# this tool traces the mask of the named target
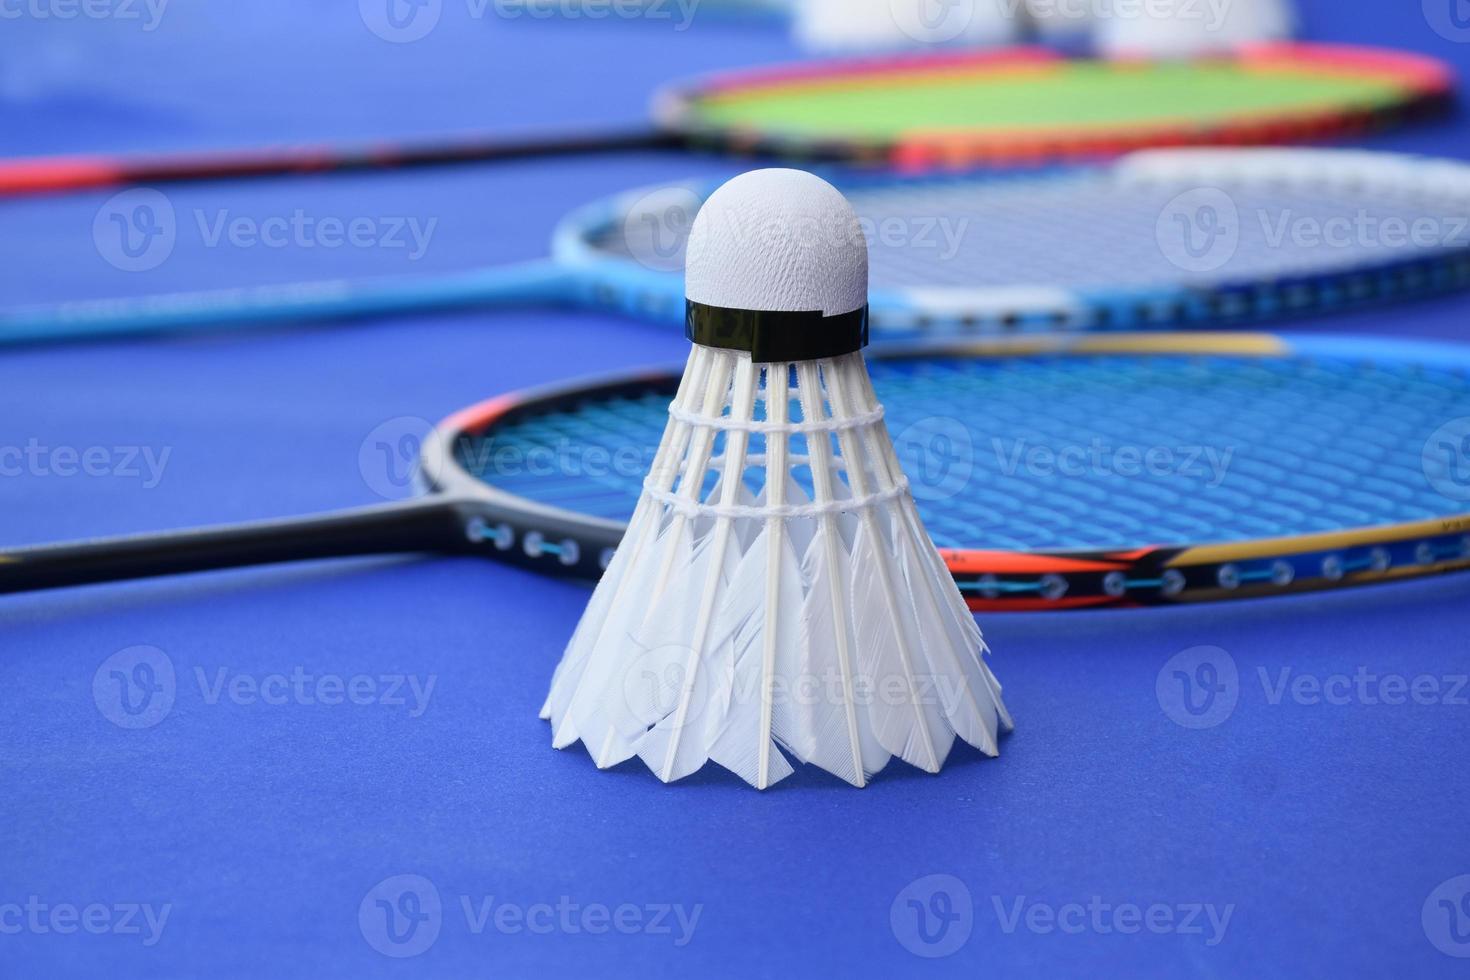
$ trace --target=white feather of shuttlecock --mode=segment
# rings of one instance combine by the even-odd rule
[[[1093,40],[1097,51],[1107,58],[1133,58],[1176,59],[1221,53],[1248,44],[1289,40],[1296,31],[1296,17],[1290,0],[1231,0],[1218,4],[1203,3],[1198,0],[1153,0],[1148,4],[1129,8],[1130,16],[1123,16],[1120,8],[1099,19]]]
[[[745,353],[694,346],[634,518],[558,668],[542,715],[553,723],[553,745],[563,749],[580,740],[600,768],[638,756],[665,783],[684,777],[713,761],[763,789],[792,773],[791,760],[815,765],[859,787],[896,756],[929,773],[940,770],[957,736],[989,755],[998,754],[997,733],[1011,727],[980,631],[924,529],[900,468],[860,352],[822,361],[760,365]],[[809,495],[795,477],[809,473]]]
[[[823,53],[866,52],[918,48],[939,44],[968,45],[999,45],[1015,43],[1020,37],[1024,20],[1020,14],[1024,0],[952,0],[943,4],[930,0],[797,0],[793,29],[798,43],[808,50]]]

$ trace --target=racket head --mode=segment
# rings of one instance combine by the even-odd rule
[[[1470,164],[1377,152],[1329,149],[1233,148],[1141,151],[1107,164],[1003,176],[987,171],[895,177],[846,172],[827,174],[862,216],[870,242],[873,330],[890,336],[1144,329],[1175,326],[1232,326],[1436,294],[1470,286]],[[641,189],[583,207],[560,225],[552,247],[556,260],[580,271],[577,302],[670,323],[683,322],[683,249],[695,214],[715,183],[692,182]]]
[[[1164,605],[1284,594],[1399,579],[1470,568],[1470,348],[1266,334],[1149,333],[1042,337],[874,348],[867,360],[927,528],[974,610],[1053,610]],[[484,502],[495,523],[478,526],[471,538],[538,570],[596,577],[637,500],[680,375],[670,371],[627,375],[494,399],[450,418],[425,448],[424,468],[443,492]]]
[[[1027,165],[1159,146],[1301,142],[1377,128],[1444,104],[1454,88],[1449,67],[1431,58],[1369,48],[1285,43],[1243,46],[1230,55],[1189,61],[1121,62],[1065,58],[1042,48],[1017,48],[1004,51],[825,62],[719,74],[666,89],[655,99],[654,114],[659,126],[711,147],[805,159],[853,160],[915,171],[983,165]]]

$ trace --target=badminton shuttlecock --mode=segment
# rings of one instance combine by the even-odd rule
[[[796,40],[807,50],[826,53],[865,52],[902,49],[934,44],[993,45],[1013,43],[1020,37],[1022,24],[1021,0],[798,0],[795,11],[794,26]]]
[[[1151,3],[1124,12],[1122,5],[1115,4],[1109,15],[1099,18],[1094,40],[1097,51],[1108,58],[1179,59],[1225,52],[1245,44],[1288,40],[1295,32],[1295,17],[1290,0],[1232,0],[1219,4],[1202,3],[1197,0],[1155,0]]]
[[[580,740],[601,768],[638,756],[666,783],[691,774],[711,759],[762,789],[793,772],[788,756],[862,786],[895,755],[930,773],[940,770],[957,735],[989,755],[998,753],[997,733],[1011,727],[978,628],[923,527],[883,421],[860,351],[867,333],[867,249],[854,210],[833,186],[799,170],[764,170],[737,177],[708,198],[691,228],[687,263],[688,333],[694,345],[635,514],[555,674],[544,711],[559,749]]]

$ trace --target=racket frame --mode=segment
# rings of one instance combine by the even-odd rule
[[[327,515],[0,551],[0,593],[298,560],[389,553],[480,555],[551,575],[593,581],[605,570],[626,525],[526,500],[488,484],[462,466],[455,447],[510,422],[574,405],[590,397],[632,396],[677,388],[678,372],[644,371],[553,385],[487,400],[448,417],[424,443],[419,473],[429,497]],[[939,549],[972,611],[1049,611],[1172,605],[1282,595],[1406,579],[1470,569],[1470,515],[1470,509],[1430,519],[1287,537],[1182,545],[1166,543],[1082,551]],[[1050,355],[1151,355],[1314,358],[1392,363],[1426,363],[1447,370],[1470,371],[1470,347],[1414,342],[1242,333],[1143,333],[1060,335],[874,346],[869,360],[907,360],[938,357],[1005,358]]]
[[[1391,261],[1288,276],[1190,281],[1183,269],[1176,284],[1102,289],[1041,286],[1015,288],[873,288],[869,294],[873,330],[893,338],[923,339],[940,334],[968,336],[1090,331],[1120,332],[1166,328],[1243,326],[1288,316],[1306,316],[1434,296],[1470,288],[1470,234],[1464,244]],[[1454,160],[1372,151],[1277,148],[1175,149],[1140,151],[1103,165],[1049,167],[1010,175],[976,171],[899,176],[846,171],[824,173],[842,189],[854,193],[983,179],[995,186],[1104,175],[1123,183],[1167,180],[1208,186],[1300,184],[1318,194],[1326,187],[1340,188],[1345,197],[1373,189],[1385,194],[1437,195],[1457,204],[1470,216],[1470,165]],[[574,305],[668,323],[684,322],[683,278],[604,254],[592,242],[619,229],[637,202],[659,191],[686,190],[702,202],[721,185],[719,181],[683,181],[635,189],[579,207],[561,220],[553,236],[552,260],[572,271]]]
[[[1451,101],[1454,79],[1447,65],[1427,57],[1368,48],[1329,45],[1267,44],[1248,46],[1211,61],[1235,62],[1260,71],[1309,66],[1328,72],[1382,75],[1401,83],[1402,97],[1385,104],[1349,105],[1273,116],[1262,114],[1221,122],[1171,121],[1159,125],[1029,132],[911,134],[900,139],[832,138],[727,126],[699,118],[698,98],[740,87],[774,86],[844,73],[865,78],[924,69],[1005,71],[1065,64],[1066,58],[1045,48],[1011,48],[996,52],[904,56],[899,58],[813,62],[715,75],[663,88],[653,98],[651,127],[590,134],[466,134],[426,143],[389,143],[349,146],[287,146],[188,153],[159,157],[93,155],[23,158],[0,162],[0,198],[122,186],[191,181],[275,177],[637,151],[704,149],[740,156],[773,156],[800,162],[844,162],[895,167],[906,172],[979,166],[1017,166],[1110,156],[1145,147],[1295,142],[1351,135],[1441,110]]]
[[[1144,148],[1308,142],[1353,135],[1444,111],[1453,99],[1455,77],[1447,64],[1426,56],[1360,46],[1275,42],[1239,46],[1231,53],[1199,59],[1209,63],[1232,63],[1254,72],[1313,69],[1326,74],[1374,75],[1399,84],[1402,97],[1383,104],[1345,105],[1275,114],[1261,113],[1208,122],[1185,119],[1138,125],[1059,127],[1042,130],[968,130],[907,134],[899,138],[814,136],[795,132],[774,132],[717,123],[701,116],[700,100],[727,93],[787,87],[819,80],[830,85],[845,79],[865,81],[886,75],[965,72],[1002,74],[1065,67],[1073,60],[1044,47],[1014,47],[1001,50],[840,60],[719,72],[667,87],[657,92],[652,106],[655,123],[666,134],[676,134],[694,147],[797,160],[834,161],[889,167],[908,173],[988,167],[1015,167],[1109,157]]]

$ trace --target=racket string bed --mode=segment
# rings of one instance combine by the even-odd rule
[[[951,449],[965,473],[955,490],[915,485],[924,525],[939,546],[965,552],[978,548],[1027,553],[1090,553],[1294,537],[1431,520],[1445,513],[1445,500],[1425,478],[1422,447],[1438,425],[1470,413],[1470,381],[1462,370],[1360,358],[1291,356],[1068,353],[989,358],[937,357],[874,359],[869,367],[886,407],[885,423],[912,478]],[[1313,559],[1323,568],[1373,568],[1459,560],[1466,547],[1451,528],[1428,551],[1367,548]],[[1155,473],[1117,465],[1119,449],[1166,450],[1171,465]],[[807,447],[790,447],[806,466],[791,466],[794,499],[810,500],[813,490]],[[1047,587],[1034,577],[1016,582],[1002,576],[983,588],[998,595],[1011,588],[1043,596]],[[1083,469],[1063,473],[1056,462],[1067,450],[1082,451]],[[744,493],[758,498],[764,480],[748,474]],[[750,451],[766,459],[769,451],[753,431]],[[1158,589],[1160,575],[1139,577],[1137,587]],[[701,490],[711,492],[719,476],[707,470]],[[1049,454],[1041,465],[1026,455],[1037,448]],[[948,451],[930,445],[936,433],[949,441]],[[625,515],[637,492],[630,486],[622,501]],[[609,430],[601,438],[614,444],[625,433]],[[1263,572],[1285,575],[1268,562]]]
[[[849,178],[843,188],[859,212],[869,239],[875,329],[893,332],[952,330],[982,332],[1051,329],[1117,329],[1185,322],[1241,322],[1437,292],[1470,285],[1470,167],[1449,162],[1351,151],[1256,150],[1158,150],[1131,155],[1113,166],[1011,177],[982,173],[904,178]],[[674,219],[698,206],[700,191],[688,187],[659,214],[615,212],[580,228],[577,251],[628,264],[652,254],[679,256],[686,223]],[[658,192],[630,196],[638,208],[649,206]],[[652,299],[628,304],[644,310],[660,304]]]

